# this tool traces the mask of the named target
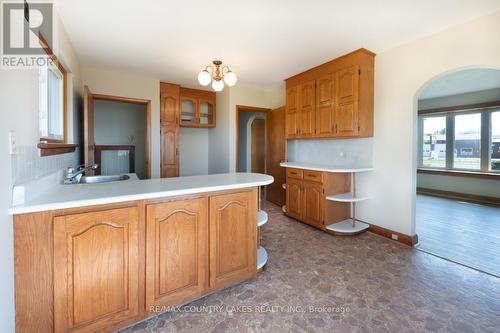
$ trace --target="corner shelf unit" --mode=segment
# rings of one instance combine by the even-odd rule
[[[267,223],[269,219],[267,212],[263,211],[261,208],[261,190],[259,186],[258,197],[258,209],[256,225],[257,227],[257,257],[256,255],[257,261],[256,263],[257,267],[257,271],[260,271],[264,269],[268,259],[268,255],[266,250],[260,243],[260,233],[261,233],[260,229],[263,225]]]

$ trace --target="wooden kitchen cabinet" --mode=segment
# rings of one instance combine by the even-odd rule
[[[157,306],[171,306],[181,304],[187,301],[201,296],[208,286],[208,234],[207,197],[179,200],[148,205],[146,212],[146,307]]]
[[[55,217],[53,234],[54,246],[54,332],[78,331],[83,332],[98,331],[137,316],[139,312],[138,278],[139,274],[138,208],[130,207]],[[48,309],[40,309],[40,311],[51,311]]]
[[[299,104],[299,138],[309,138],[314,136],[316,127],[315,120],[315,80],[311,80],[300,85]]]
[[[180,109],[179,106],[180,90],[180,86],[178,85],[166,83],[161,83],[160,100],[160,121],[162,125],[170,125],[179,124]]]
[[[161,177],[175,177],[179,176],[179,125],[168,125],[166,126],[161,126],[160,134],[161,142]]]
[[[331,173],[293,168],[287,168],[286,189],[286,214],[291,217],[320,229],[326,229],[324,225],[342,221],[349,217],[349,206],[343,203],[331,202],[326,200],[326,195],[331,195],[345,193],[349,191],[350,179],[348,174],[338,173]]]
[[[368,137],[373,136],[374,63],[375,54],[365,49],[360,49],[289,78],[286,81],[286,104],[287,110],[286,135],[286,139],[309,138]],[[298,109],[296,115],[291,111]]]
[[[196,127],[207,128],[216,126],[216,92],[194,89],[184,88],[180,87],[181,113],[180,127]]]
[[[209,205],[210,209],[209,236],[210,242],[209,246],[210,260],[210,289],[219,289],[243,281],[256,275],[257,230],[256,226],[257,214],[257,190],[241,192],[211,196]]]

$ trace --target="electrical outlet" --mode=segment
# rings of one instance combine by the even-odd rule
[[[397,241],[398,239],[398,235],[396,234],[392,234],[392,239]]]
[[[10,131],[9,134],[9,154],[12,155],[17,154],[17,145],[16,141],[15,132],[14,131]]]

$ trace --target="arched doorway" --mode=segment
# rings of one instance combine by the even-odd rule
[[[415,228],[419,238],[418,249],[441,257],[500,277],[500,183],[500,69],[488,68],[462,68],[436,76],[428,81],[417,93],[416,146],[416,211]]]

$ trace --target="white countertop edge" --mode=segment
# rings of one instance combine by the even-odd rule
[[[34,205],[27,204],[26,206],[12,207],[8,210],[9,215],[13,215],[37,212],[64,209],[98,205],[140,200],[177,196],[185,195],[228,190],[261,186],[270,185],[274,180],[269,180],[267,181],[251,182],[239,184],[223,185],[210,186],[197,188],[192,188],[177,190],[169,190],[157,192],[132,194],[128,195],[99,198],[93,198],[82,200],[67,201],[65,202]]]
[[[355,166],[351,167],[341,166],[325,165],[308,163],[294,162],[282,162],[279,166],[286,167],[295,168],[308,170],[317,171],[337,173],[350,173],[354,172],[355,173],[372,171],[375,169],[372,167],[361,167]]]

